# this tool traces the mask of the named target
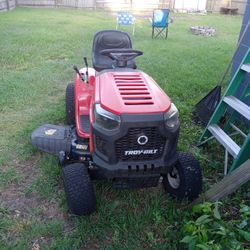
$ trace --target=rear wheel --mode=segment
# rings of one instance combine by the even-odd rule
[[[92,213],[96,210],[96,199],[93,186],[89,176],[88,171],[85,165],[78,163],[74,163],[76,164],[71,164],[64,167],[62,171],[63,173],[63,177],[64,187],[66,195],[68,207],[71,213],[77,215],[88,215]]]
[[[66,92],[65,100],[66,104],[66,121],[68,125],[75,125],[75,101],[74,84],[72,83],[70,83],[67,85]]]
[[[199,163],[193,155],[189,153],[179,153],[177,163],[168,170],[167,174],[163,176],[163,183],[165,190],[173,196],[180,200],[186,198],[192,200],[198,197],[201,192],[202,188],[202,176],[200,168]]]

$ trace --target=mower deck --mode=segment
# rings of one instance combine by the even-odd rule
[[[136,175],[128,177],[119,177],[114,179],[113,183],[113,187],[117,189],[133,189],[144,188],[155,187],[157,186],[159,182],[160,174],[151,174],[150,176],[144,175]]]
[[[33,146],[45,152],[58,156],[59,152],[63,151],[69,153],[71,149],[71,140],[72,142],[71,134],[71,130],[70,126],[60,126],[56,125],[46,124],[39,127],[35,130],[33,132],[31,136],[31,141]]]

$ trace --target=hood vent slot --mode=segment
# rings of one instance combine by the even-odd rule
[[[118,90],[125,105],[153,105],[154,103],[147,84],[144,79],[140,74],[126,75],[128,74],[113,74],[113,77],[116,84]]]

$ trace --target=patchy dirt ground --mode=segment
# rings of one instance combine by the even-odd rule
[[[31,220],[36,222],[45,224],[53,219],[54,220],[58,220],[63,222],[64,226],[64,235],[74,231],[74,223],[65,212],[62,211],[58,206],[58,202],[51,202],[46,199],[41,197],[36,191],[31,188],[33,184],[39,176],[39,171],[37,167],[37,164],[40,158],[36,156],[25,162],[15,161],[10,162],[8,166],[1,167],[2,171],[6,170],[10,165],[15,167],[18,177],[18,181],[14,181],[5,187],[0,189],[0,203],[1,207],[7,210],[7,214],[2,216],[7,216],[11,219],[18,221],[22,224],[29,224]],[[49,245],[51,240],[49,235],[45,237],[40,237],[31,242],[31,249],[40,249],[40,245],[45,243]],[[15,234],[15,229],[11,230],[14,236]]]

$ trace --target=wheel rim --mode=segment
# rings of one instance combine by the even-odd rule
[[[169,184],[172,188],[177,189],[179,188],[180,184],[180,178],[179,173],[176,167],[173,167],[171,171],[169,172],[167,176]]]

